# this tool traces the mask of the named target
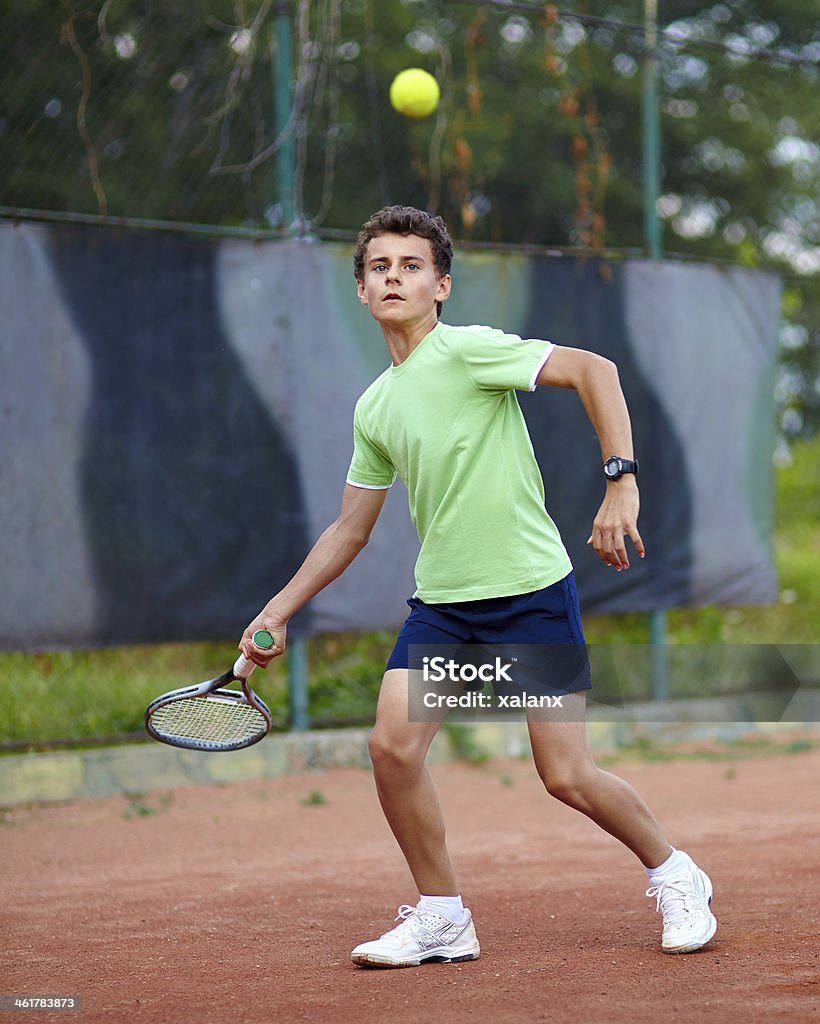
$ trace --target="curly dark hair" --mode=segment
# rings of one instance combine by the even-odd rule
[[[364,263],[366,248],[371,240],[384,234],[415,235],[429,240],[433,254],[434,266],[438,277],[443,277],[450,273],[453,256],[452,243],[445,223],[440,216],[435,216],[413,207],[398,205],[385,207],[372,215],[360,230],[354,255],[354,275],[357,281],[364,281]],[[437,301],[437,315],[441,315],[442,303]]]

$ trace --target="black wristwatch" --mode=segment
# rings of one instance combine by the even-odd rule
[[[612,456],[606,460],[603,466],[603,470],[607,480],[616,480],[625,474],[630,473],[638,475],[639,465],[638,460],[630,460],[615,456]]]

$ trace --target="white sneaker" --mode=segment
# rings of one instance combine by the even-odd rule
[[[689,857],[689,868],[679,876],[647,889],[646,896],[657,898],[656,909],[663,914],[662,951],[671,954],[690,953],[703,947],[716,933],[717,922],[710,909],[713,892],[712,882],[707,874],[696,866]]]
[[[454,963],[479,959],[480,948],[469,911],[465,910],[466,922],[456,925],[441,915],[427,911],[419,911],[416,907],[401,905],[396,920],[401,923],[377,939],[360,944],[351,951],[351,959],[355,964],[365,967],[406,967],[419,966],[425,962]]]

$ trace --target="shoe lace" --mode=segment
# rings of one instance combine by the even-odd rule
[[[384,935],[393,934],[397,932],[411,930],[416,923],[413,919],[417,918],[418,912],[417,907],[409,905],[400,905],[395,920],[402,922]]]
[[[646,897],[656,897],[656,912],[660,911],[663,915],[665,923],[674,924],[682,923],[692,910],[692,900],[694,893],[691,882],[685,879],[678,879],[665,881],[646,890]]]

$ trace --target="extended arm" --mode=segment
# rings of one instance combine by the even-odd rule
[[[538,384],[576,389],[598,437],[603,461],[614,455],[633,459],[633,448],[630,419],[615,364],[596,354],[572,348],[556,347],[543,367],[537,379]],[[637,482],[633,474],[626,474],[616,481],[606,481],[605,498],[594,520],[592,531],[588,541],[602,560],[618,570],[629,568],[625,537],[630,537],[640,558],[644,557],[645,549],[637,527],[639,500]]]
[[[298,570],[286,586],[271,599],[244,631],[239,647],[248,658],[264,668],[273,657],[281,655],[285,650],[287,624],[290,618],[327,585],[341,575],[366,545],[383,506],[388,489],[359,488],[346,483],[343,493],[340,515],[321,535]],[[251,643],[251,636],[258,629],[267,629],[274,636],[275,646],[271,651],[263,653]]]

